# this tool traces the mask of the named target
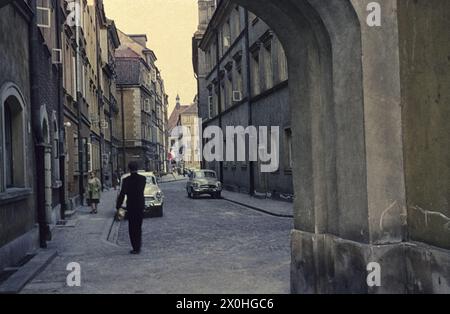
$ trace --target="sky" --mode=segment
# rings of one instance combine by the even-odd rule
[[[180,95],[182,104],[191,104],[197,92],[197,85],[194,75],[192,63],[192,37],[197,28],[198,20],[198,9],[197,0],[103,0],[107,17],[115,21],[117,28],[128,34],[147,34],[148,39],[147,46],[154,51],[158,59],[156,63],[164,80],[166,92],[169,96],[169,113],[174,109],[176,94]]]

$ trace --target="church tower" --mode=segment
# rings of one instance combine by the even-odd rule
[[[180,99],[179,93],[178,95],[177,93],[176,102],[176,109],[179,110],[181,106]]]

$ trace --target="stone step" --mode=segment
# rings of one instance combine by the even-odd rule
[[[55,258],[57,254],[56,250],[52,250],[41,250],[29,261],[21,267],[2,284],[0,286],[0,294],[15,294],[20,292],[26,284],[36,277],[48,264]]]

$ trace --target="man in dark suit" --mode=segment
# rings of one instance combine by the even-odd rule
[[[145,205],[144,192],[146,184],[146,178],[138,174],[138,164],[132,161],[129,165],[130,176],[123,180],[122,187],[116,205],[117,211],[121,208],[126,194],[127,198],[126,206],[129,225],[129,234],[133,250],[129,252],[132,254],[139,254],[141,249],[142,227]]]

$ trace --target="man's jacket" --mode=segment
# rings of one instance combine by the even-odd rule
[[[127,196],[126,206],[127,212],[129,217],[136,216],[142,216],[145,208],[145,203],[144,192],[146,184],[146,178],[136,173],[132,173],[129,177],[123,179],[123,184],[119,196],[117,200],[116,208],[120,208],[122,206],[125,196]]]

